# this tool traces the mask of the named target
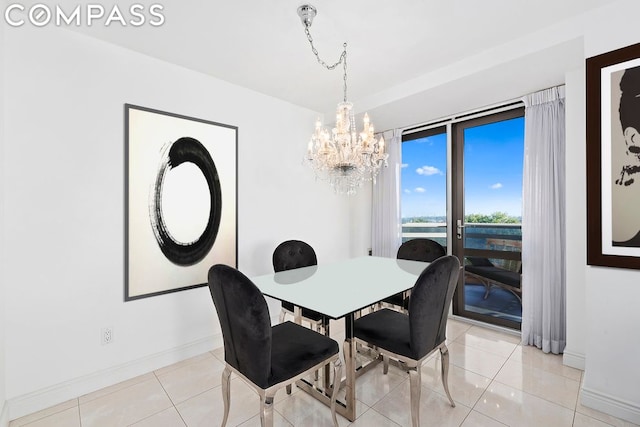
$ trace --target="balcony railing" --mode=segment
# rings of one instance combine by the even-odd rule
[[[516,271],[520,265],[519,256],[512,252],[521,252],[522,242],[522,235],[521,224],[479,223],[465,223],[465,250],[484,250],[492,251],[495,257],[491,257],[492,262],[504,268]],[[429,238],[435,240],[446,248],[447,242],[447,234],[446,223],[438,222],[431,223],[402,223],[402,242],[415,238]],[[500,252],[511,252],[511,255],[502,255],[507,258],[500,258]]]

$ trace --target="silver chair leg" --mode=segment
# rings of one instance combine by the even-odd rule
[[[334,364],[334,375],[333,388],[331,398],[330,408],[332,416],[334,427],[338,427],[338,424],[336,414],[336,401],[342,379],[342,361],[338,358]]]
[[[286,386],[286,394],[290,395],[292,392],[292,385],[290,384]]]
[[[410,379],[410,393],[411,409],[412,427],[420,427],[419,414],[420,405],[421,389],[421,367],[417,366],[419,367],[413,368],[409,371]]]
[[[384,375],[388,374],[389,364],[389,357],[385,355],[382,355],[383,363],[383,373]]]
[[[448,349],[445,344],[440,348],[441,358],[441,369],[443,386],[446,394],[450,402],[452,407],[455,407],[455,403],[451,396],[448,385],[449,358],[449,354]]]
[[[263,399],[261,399],[260,417],[261,421],[261,427],[273,427],[273,396],[267,396]]]
[[[224,414],[222,422],[221,427],[225,427],[227,422],[230,408],[230,380],[231,370],[226,366],[222,374],[221,387],[224,406]]]

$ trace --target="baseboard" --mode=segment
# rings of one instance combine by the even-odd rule
[[[635,403],[621,400],[613,396],[598,392],[588,388],[583,387],[581,391],[581,403],[585,406],[627,421],[636,424],[640,424],[640,407]]]
[[[202,354],[223,346],[222,334],[218,334],[171,349],[74,379],[39,390],[9,399],[3,411],[9,419],[16,419],[92,392],[178,362],[182,360]],[[0,427],[5,426],[0,423]]]
[[[3,400],[2,404],[2,408],[0,412],[0,427],[8,427],[9,423],[9,407],[7,402]]]
[[[584,354],[576,353],[569,351],[565,349],[563,355],[563,364],[567,366],[581,370],[585,370],[586,363],[586,359]]]

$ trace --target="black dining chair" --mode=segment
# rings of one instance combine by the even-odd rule
[[[446,255],[446,251],[444,247],[437,242],[427,238],[416,238],[404,242],[398,249],[396,258],[400,259],[427,262],[431,262],[441,257]],[[409,298],[409,292],[402,292],[384,299],[382,302],[395,306],[405,312],[408,310]]]
[[[388,358],[391,357],[405,363],[410,375],[411,406],[412,426],[419,427],[419,406],[421,390],[421,365],[434,351],[439,349],[441,356],[442,382],[451,406],[455,407],[448,385],[449,354],[446,344],[446,327],[449,309],[458,278],[460,267],[459,260],[454,256],[444,256],[434,261],[421,273],[412,289],[408,314],[385,308],[366,315],[354,321],[354,336],[357,342],[376,348],[383,358],[383,373],[388,373]]]
[[[226,265],[218,264],[210,268],[208,275],[208,284],[222,330],[224,345],[225,368],[222,374],[222,391],[224,406],[224,413],[222,427],[226,425],[230,407],[230,376],[233,371],[259,394],[261,404],[260,415],[262,427],[269,427],[273,425],[273,402],[275,394],[278,390],[310,374],[329,363],[334,364],[334,380],[330,406],[334,426],[338,427],[336,415],[336,397],[340,386],[342,371],[338,343],[330,338],[291,322],[286,322],[271,327],[267,303],[263,295],[253,282],[239,271]]]
[[[273,268],[276,273],[292,269],[317,265],[317,259],[315,251],[308,243],[297,240],[288,240],[279,244],[274,251],[272,256]],[[321,333],[325,333],[323,323],[323,314],[302,307],[301,312],[302,320],[310,324],[312,328]],[[283,323],[287,314],[294,315],[294,304],[283,301],[280,316],[280,322]]]

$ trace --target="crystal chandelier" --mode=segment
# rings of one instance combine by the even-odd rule
[[[343,77],[344,98],[342,102],[338,104],[335,127],[330,131],[322,126],[322,122],[318,119],[315,125],[315,130],[308,145],[308,150],[304,161],[313,168],[318,178],[329,181],[337,194],[353,194],[364,182],[374,180],[380,168],[387,165],[388,154],[385,153],[385,146],[383,137],[376,139],[374,132],[374,127],[366,113],[363,119],[363,128],[361,132],[357,132],[353,109],[353,104],[347,101],[347,43],[343,44],[344,50],[336,63],[329,65],[322,60],[314,46],[312,37],[309,30],[313,19],[317,13],[316,9],[310,5],[302,5],[297,10],[302,22],[313,53],[320,64],[328,70],[332,70],[342,63],[344,72]]]

